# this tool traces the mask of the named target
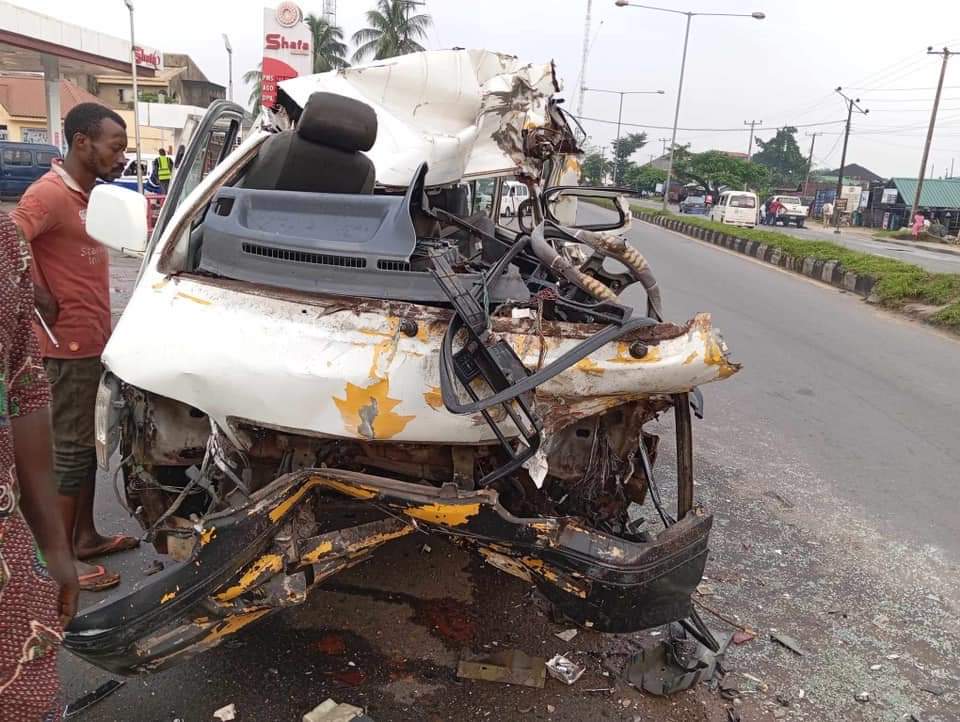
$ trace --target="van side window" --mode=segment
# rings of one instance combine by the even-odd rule
[[[33,160],[32,153],[27,150],[4,149],[2,153],[2,161],[4,165],[15,166],[29,166],[33,165]]]
[[[53,159],[57,157],[57,155],[51,152],[38,151],[36,154],[36,165],[43,167],[50,167]]]

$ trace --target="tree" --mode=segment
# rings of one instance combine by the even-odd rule
[[[698,184],[707,193],[715,197],[719,196],[721,187],[762,189],[768,181],[768,170],[765,166],[715,150],[694,154],[689,152],[688,146],[677,146],[674,151],[674,176],[683,183],[692,182]]]
[[[631,156],[645,145],[647,141],[647,137],[645,132],[631,133],[618,139],[613,142],[613,166],[614,184],[622,183],[625,179]]]
[[[313,66],[313,73],[320,73],[343,68],[350,66],[346,60],[347,46],[343,42],[343,31],[341,27],[331,24],[324,18],[309,13],[305,20],[311,32],[312,38]]]
[[[246,72],[242,77],[242,82],[246,84],[253,84],[253,86],[248,101],[255,119],[259,116],[261,107],[262,83],[262,61],[257,68]]]
[[[665,183],[666,179],[666,172],[649,164],[641,166],[631,165],[625,173],[623,183],[637,191],[655,192],[657,184]]]
[[[604,178],[612,167],[612,163],[598,152],[594,151],[587,154],[584,158],[581,164],[581,183],[594,186],[599,186],[604,184]]]
[[[425,50],[423,46],[417,41],[426,38],[428,28],[433,24],[430,14],[410,14],[417,4],[412,0],[377,0],[376,8],[366,12],[367,27],[355,32],[351,41],[358,46],[352,57],[353,62],[359,62],[371,55],[376,60]]]
[[[756,137],[755,141],[760,150],[753,155],[753,162],[767,167],[770,172],[770,181],[774,187],[788,188],[795,188],[803,181],[807,168],[807,160],[801,152],[796,140],[797,128],[788,126],[778,130],[774,137],[766,141]]]

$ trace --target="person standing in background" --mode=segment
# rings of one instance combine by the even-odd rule
[[[155,161],[157,181],[161,189],[161,194],[165,196],[168,194],[170,181],[172,177],[173,167],[173,161],[171,157],[167,155],[166,151],[161,147],[159,150],[159,154]]]
[[[834,203],[828,201],[823,204],[822,209],[822,213],[823,223],[824,227],[829,227],[831,223],[834,212]]]
[[[73,545],[81,590],[100,591],[119,584],[119,576],[98,565],[84,564],[85,560],[137,547],[137,539],[122,535],[104,537],[97,531],[93,515],[97,465],[94,430],[95,403],[101,372],[100,356],[112,331],[108,251],[87,234],[85,226],[88,198],[97,180],[113,181],[123,172],[127,139],[125,123],[117,113],[96,102],[75,105],[63,122],[68,151],[64,159],[28,188],[11,216],[31,246],[34,263],[34,281],[37,311],[46,326],[35,326],[46,371],[52,390],[53,433],[58,504],[69,542]]]

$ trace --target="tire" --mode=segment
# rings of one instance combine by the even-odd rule
[[[804,227],[804,223],[803,219],[798,219],[796,223],[796,227],[798,228],[802,228]]]

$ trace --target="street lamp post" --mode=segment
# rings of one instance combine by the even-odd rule
[[[228,98],[231,102],[234,100],[233,95],[232,61],[232,47],[228,37],[224,32],[223,36],[224,44],[228,57]]]
[[[141,164],[141,144],[139,122],[139,101],[135,37],[134,30],[134,9],[133,0],[123,0],[129,12],[130,26],[131,60],[132,88],[134,98],[133,106],[135,137],[137,188],[139,193],[143,194],[143,176]]]
[[[621,135],[622,112],[624,96],[634,94],[656,94],[663,95],[665,90],[643,91],[622,91],[583,87],[582,92],[596,92],[616,94],[620,96],[619,103],[616,138],[616,143],[614,146],[614,185],[619,184],[620,180],[620,168],[617,162],[617,153],[619,150],[619,142]]]
[[[766,15],[762,12],[754,12],[749,14],[737,13],[717,13],[682,11],[666,8],[646,5],[625,0],[615,0],[615,4],[619,7],[636,7],[644,9],[672,13],[686,16],[686,24],[674,119],[667,176],[664,188],[663,209],[668,210],[669,189],[672,177],[677,130],[689,36],[691,20],[695,16],[750,17],[761,21]]]

